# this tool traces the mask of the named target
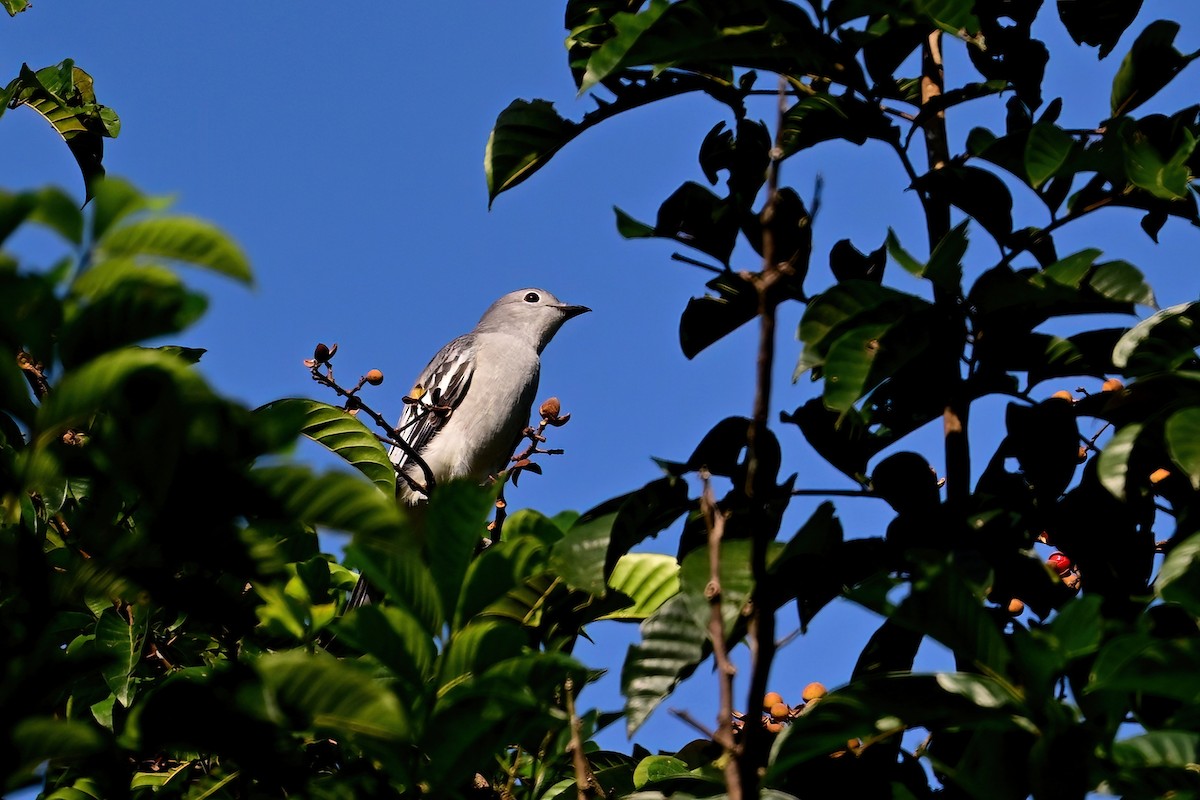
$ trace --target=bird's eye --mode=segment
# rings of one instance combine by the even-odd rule
[[[540,301],[540,296],[535,292],[530,292],[524,297],[524,301],[528,303],[536,303]]]

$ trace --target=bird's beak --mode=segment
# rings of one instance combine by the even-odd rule
[[[563,314],[566,319],[569,319],[582,314],[590,312],[590,308],[580,305],[559,304],[557,307]]]

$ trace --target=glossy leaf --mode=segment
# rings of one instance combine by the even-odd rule
[[[342,458],[369,478],[386,496],[391,497],[395,495],[396,475],[386,450],[376,436],[356,417],[351,416],[343,409],[305,398],[290,398],[273,402],[262,408],[280,410],[293,413],[304,420],[300,432]]]
[[[88,199],[92,196],[93,185],[105,174],[102,164],[104,138],[114,138],[120,133],[120,121],[113,110],[96,102],[92,77],[68,59],[56,65],[35,71],[23,64],[19,75],[0,92],[0,116],[6,110],[24,105],[33,109],[50,123],[67,144],[83,175]]]
[[[102,252],[113,257],[146,258],[163,258],[209,269],[247,284],[253,281],[249,263],[244,253],[224,232],[209,223],[189,217],[160,217],[131,222],[109,230],[97,244]]]
[[[721,541],[719,578],[721,591],[721,608],[725,632],[733,631],[755,587],[751,569],[752,541],[747,539]],[[679,573],[680,593],[690,597],[689,607],[694,615],[693,621],[697,628],[704,629],[708,626],[711,615],[710,606],[706,593],[711,574],[711,570],[707,548],[695,548],[683,558]]]
[[[608,580],[608,587],[630,598],[632,605],[605,615],[601,619],[630,620],[641,621],[656,611],[679,591],[679,565],[673,556],[650,553],[627,553],[618,560]]]
[[[1050,124],[1040,122],[1031,127],[1025,144],[1024,163],[1026,176],[1031,186],[1039,188],[1058,173],[1059,169],[1067,162],[1075,143],[1074,139],[1062,129]]]
[[[621,674],[621,692],[624,697],[628,736],[638,730],[650,714],[681,680],[693,672],[705,655],[706,630],[695,623],[697,611],[693,606],[694,601],[689,594],[681,593],[674,596],[640,625],[641,641],[628,649]]]
[[[147,631],[148,608],[140,604],[128,606],[128,618],[124,617],[116,608],[108,608],[98,617],[95,630],[95,647],[110,661],[103,669],[104,679],[122,706],[129,707],[135,690],[134,672],[142,658]]]

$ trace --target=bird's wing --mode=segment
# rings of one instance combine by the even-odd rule
[[[438,433],[465,397],[474,374],[476,349],[473,337],[468,334],[451,341],[429,363],[418,378],[406,401],[405,409],[397,426],[398,433],[414,452],[420,453]],[[400,447],[392,447],[389,456],[398,469],[403,469],[411,459]]]

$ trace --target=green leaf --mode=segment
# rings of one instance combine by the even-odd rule
[[[1115,742],[1112,747],[1112,756],[1117,765],[1123,767],[1179,767],[1194,770],[1200,759],[1200,734],[1186,731],[1154,731]]]
[[[545,572],[550,550],[550,542],[533,533],[521,532],[523,527],[528,531],[532,526],[532,519],[524,527],[516,514],[504,522],[504,539],[495,543],[471,562],[464,578],[453,622],[453,629],[457,630],[511,592],[524,585],[528,579]],[[529,519],[534,517],[540,525],[555,528],[548,519],[533,511],[523,510],[517,513]],[[517,618],[521,622],[526,617],[523,611]]]
[[[1200,343],[1200,303],[1193,302],[1176,305],[1160,311],[1140,322],[1123,335],[1114,348],[1112,358],[1114,366],[1128,376],[1142,376],[1155,372],[1170,371],[1195,358],[1195,349]]]
[[[821,33],[804,12],[787,4],[763,3],[747,8],[690,0],[675,3],[654,0],[640,13],[615,13],[609,20],[616,33],[590,54],[580,85],[581,93],[634,67],[653,66],[658,73],[662,68],[695,66],[698,72],[721,74],[733,67],[759,68],[798,75],[811,74],[826,76],[839,83],[862,86],[862,79],[849,52],[839,42]]]
[[[1177,603],[1194,616],[1200,616],[1200,534],[1194,534],[1172,548],[1164,561],[1154,582],[1156,592],[1164,601]]]
[[[724,627],[727,635],[733,631],[746,606],[754,587],[751,565],[752,540],[747,539],[729,539],[721,542],[719,574],[721,593],[721,609]],[[711,616],[710,605],[705,593],[711,574],[707,547],[698,547],[684,557],[679,573],[680,593],[691,597],[689,605],[693,612],[695,625],[701,629],[707,628]]]
[[[431,675],[436,655],[432,638],[419,619],[406,609],[390,605],[371,604],[354,609],[339,619],[336,625],[337,636],[362,652],[372,655],[395,675],[405,682],[407,696],[415,696],[424,690],[426,682]]]
[[[1011,656],[996,622],[985,610],[980,599],[969,590],[963,579],[946,565],[940,565],[929,574],[913,580],[911,593],[897,605],[866,592],[852,592],[848,595],[851,599],[909,629],[925,634],[952,649],[959,658],[968,660],[990,674],[1002,676],[1007,674]]]
[[[890,228],[886,242],[889,254],[907,271],[918,277],[924,277],[943,290],[957,293],[961,292],[962,274],[962,260],[968,245],[967,228],[969,223],[963,222],[947,234],[936,246],[927,264],[922,264],[902,248],[894,232]]]
[[[140,603],[128,606],[128,620],[115,608],[105,609],[96,621],[94,647],[109,659],[109,663],[101,669],[105,681],[123,707],[129,708],[136,686],[133,674],[141,659],[147,633],[149,609]]]
[[[472,556],[487,532],[487,519],[494,507],[500,484],[485,489],[470,478],[436,484],[428,506],[424,547],[425,560],[436,584],[442,607],[448,617],[459,604],[460,593]]]
[[[1081,3],[1076,0],[1058,0],[1057,5],[1058,14],[1076,44],[1099,45],[1099,58],[1104,58],[1112,51],[1123,33],[1134,20],[1141,8],[1143,0],[1092,0],[1087,3]]]
[[[237,244],[218,228],[205,221],[188,217],[163,217],[137,221],[109,229],[98,242],[99,249],[108,256],[124,256],[132,258],[159,257],[207,268],[247,284],[253,281],[249,262]]]
[[[640,789],[649,784],[688,774],[691,771],[686,762],[672,756],[662,755],[652,755],[642,759],[636,766],[633,779],[635,788]]]
[[[120,133],[120,121],[112,110],[96,102],[91,76],[68,59],[57,65],[34,71],[24,63],[18,76],[0,92],[0,116],[8,109],[24,105],[33,109],[49,122],[64,140],[79,166],[85,183],[87,200],[91,198],[94,184],[105,174],[102,164],[103,138],[114,138]]]
[[[107,176],[95,187],[93,199],[90,204],[91,214],[91,242],[99,242],[114,225],[130,215],[143,211],[161,211],[170,205],[170,198],[148,197],[126,180],[118,177]]]
[[[1101,452],[1097,464],[1097,476],[1101,484],[1115,497],[1120,500],[1125,500],[1130,456],[1144,425],[1135,422],[1127,424],[1119,429],[1109,440]]]
[[[30,5],[29,0],[0,0],[0,4],[2,4],[11,17],[28,9]]]
[[[1105,645],[1093,665],[1085,691],[1089,693],[1107,691],[1135,692],[1194,703],[1200,696],[1200,641],[1193,639],[1160,639],[1144,633],[1119,635]]]
[[[1110,104],[1112,117],[1126,114],[1147,101],[1163,88],[1198,55],[1183,56],[1175,47],[1173,42],[1181,27],[1176,21],[1157,20],[1146,27],[1134,42],[1129,52],[1125,57],[1113,81]]]
[[[562,147],[578,134],[580,126],[559,116],[551,102],[543,100],[514,100],[498,117],[486,145],[484,164],[490,205],[499,194],[521,183],[544,165]]]
[[[686,482],[674,477],[665,477],[654,481],[631,493],[614,498],[590,510],[579,518],[564,537],[553,546],[552,564],[555,571],[573,587],[597,596],[605,595],[608,578],[620,557],[636,544],[668,527],[691,506]]]
[[[766,781],[777,780],[805,762],[843,748],[847,740],[899,733],[905,727],[924,727],[934,730],[947,726],[962,730],[990,730],[1011,731],[1034,728],[1018,698],[1002,684],[982,675],[967,673],[938,673],[930,675],[891,674],[858,681],[826,696],[792,723],[776,740],[771,753]]]
[[[87,300],[69,316],[60,333],[61,360],[69,367],[82,363],[102,353],[154,337],[180,332],[200,318],[207,307],[207,301],[202,295],[187,290],[180,279],[168,270],[155,266],[139,266],[123,258],[103,262],[83,273],[71,286],[72,293]]]
[[[1042,122],[1033,125],[1029,131],[1025,146],[1024,163],[1026,177],[1034,188],[1040,188],[1046,181],[1055,176],[1070,155],[1076,141],[1058,126]]]
[[[1113,124],[1113,136],[1119,143],[1123,158],[1124,174],[1133,185],[1144,190],[1154,197],[1169,201],[1190,199],[1189,189],[1192,176],[1190,161],[1197,144],[1196,136],[1185,126],[1176,127],[1168,138],[1154,128],[1124,118]]]
[[[691,359],[708,347],[756,317],[758,312],[757,293],[751,281],[735,272],[725,272],[708,282],[707,286],[717,292],[717,296],[707,295],[690,299],[680,319],[679,333],[681,348],[686,358]]]
[[[825,141],[844,140],[860,146],[870,139],[892,142],[899,142],[899,130],[877,105],[846,95],[838,96],[822,93],[804,96],[789,108],[784,116],[780,140],[785,157]]]
[[[92,726],[78,721],[37,717],[29,717],[11,724],[11,741],[16,748],[16,762],[19,768],[30,772],[46,761],[64,763],[85,758],[102,751],[105,747],[105,738]]]
[[[1006,242],[1013,230],[1012,211],[1013,203],[1011,194],[1001,179],[989,171],[969,166],[948,166],[932,170],[914,181],[915,188],[945,202],[952,204],[971,217],[999,242]]]
[[[180,393],[198,399],[212,395],[199,375],[181,360],[169,354],[149,349],[123,349],[99,356],[81,367],[66,374],[60,384],[48,395],[38,412],[37,421],[40,441],[56,438],[65,427],[84,422],[93,414],[121,401],[120,394],[126,385],[136,378],[152,375],[175,385]]]
[[[650,553],[627,553],[618,560],[608,580],[608,587],[631,599],[632,605],[605,615],[600,619],[629,620],[643,620],[658,609],[679,591],[679,565],[673,556]]]
[[[1164,431],[1168,451],[1172,459],[1188,477],[1194,489],[1200,490],[1200,407],[1194,406],[1177,411],[1168,418]]]
[[[692,673],[704,657],[707,634],[705,628],[697,626],[695,621],[698,610],[693,607],[694,601],[690,594],[680,593],[669,600],[640,625],[641,641],[628,649],[621,673],[621,691],[625,699],[627,734],[631,737],[641,726],[649,715],[680,681]]]
[[[471,677],[481,675],[494,664],[520,655],[528,638],[520,626],[505,620],[486,619],[470,621],[453,635],[445,650],[439,658],[437,682],[439,696],[457,683]]]
[[[305,398],[290,398],[275,401],[264,406],[259,410],[271,409],[294,413],[304,421],[300,432],[342,458],[364,474],[388,497],[394,497],[396,484],[395,471],[381,442],[363,423],[340,408]]]
[[[348,662],[338,660],[326,655],[293,651],[264,655],[253,662],[254,668],[284,710],[297,714],[316,731],[337,737],[347,736],[357,740],[374,739],[390,747],[410,741],[411,727],[404,708],[388,687]]]
[[[251,478],[263,491],[266,496],[274,500],[285,514],[284,518],[373,537],[398,537],[409,531],[393,498],[386,496],[373,485],[354,476],[339,472],[315,473],[304,467],[287,465],[255,467],[250,474]]]

